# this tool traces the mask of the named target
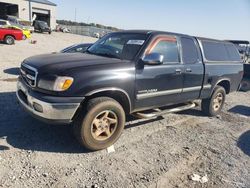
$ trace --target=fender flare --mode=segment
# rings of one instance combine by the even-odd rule
[[[212,88],[212,92],[213,92],[215,88],[220,82],[224,81],[228,81],[231,87],[231,80],[228,78],[222,78],[220,79],[216,82]],[[229,91],[230,93],[230,90]]]
[[[129,104],[129,109],[131,112],[131,108],[132,106],[131,101],[128,93],[124,90],[119,88],[113,87],[104,87],[106,88],[102,88],[96,89],[87,93],[86,95],[85,93],[85,97],[88,97],[93,95],[96,94],[103,92],[110,91],[117,91],[121,92],[125,95],[128,100]]]

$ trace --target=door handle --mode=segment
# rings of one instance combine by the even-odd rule
[[[176,69],[175,72],[177,74],[181,74],[182,73],[181,69]]]
[[[191,68],[187,68],[186,71],[187,72],[192,72],[192,69]]]

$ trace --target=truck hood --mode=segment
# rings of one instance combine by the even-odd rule
[[[59,53],[57,54],[50,54],[34,56],[26,59],[24,61],[25,64],[35,68],[40,72],[50,72],[55,71],[60,72],[74,68],[78,68],[87,66],[91,66],[105,64],[121,63],[121,60],[113,58],[107,58],[105,57],[88,54],[80,53]]]

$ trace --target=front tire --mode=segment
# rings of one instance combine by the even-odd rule
[[[10,36],[6,36],[4,40],[4,42],[8,45],[12,45],[16,42],[15,41],[14,37]]]
[[[220,113],[225,101],[226,95],[225,89],[224,88],[220,86],[216,86],[213,92],[211,97],[207,99],[203,99],[202,101],[201,108],[204,113],[209,116],[215,116]]]
[[[122,107],[118,102],[111,98],[107,97],[99,97],[90,100],[87,104],[86,108],[83,110],[83,114],[79,115],[78,119],[73,125],[74,133],[76,137],[80,144],[89,149],[94,151],[104,149],[112,145],[117,141],[121,134],[124,128],[125,122],[125,113]]]

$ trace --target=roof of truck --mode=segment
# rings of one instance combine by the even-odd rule
[[[118,31],[118,33],[129,33],[144,34],[151,34],[156,35],[163,34],[170,35],[183,36],[187,36],[192,37],[192,36],[184,34],[171,32],[162,31],[152,30],[121,30],[123,31]]]
[[[160,34],[174,35],[179,36],[185,36],[194,37],[200,40],[208,40],[216,42],[216,41],[219,42],[228,42],[230,41],[226,41],[214,39],[202,37],[198,37],[185,34],[170,32],[164,31],[148,30],[123,30],[118,32],[123,33],[125,32],[128,33],[148,34],[157,34],[155,35]]]
[[[208,38],[204,37],[195,37],[199,40],[201,40],[205,41],[203,40],[208,41],[218,42],[227,43],[232,43],[229,41],[221,40]]]

